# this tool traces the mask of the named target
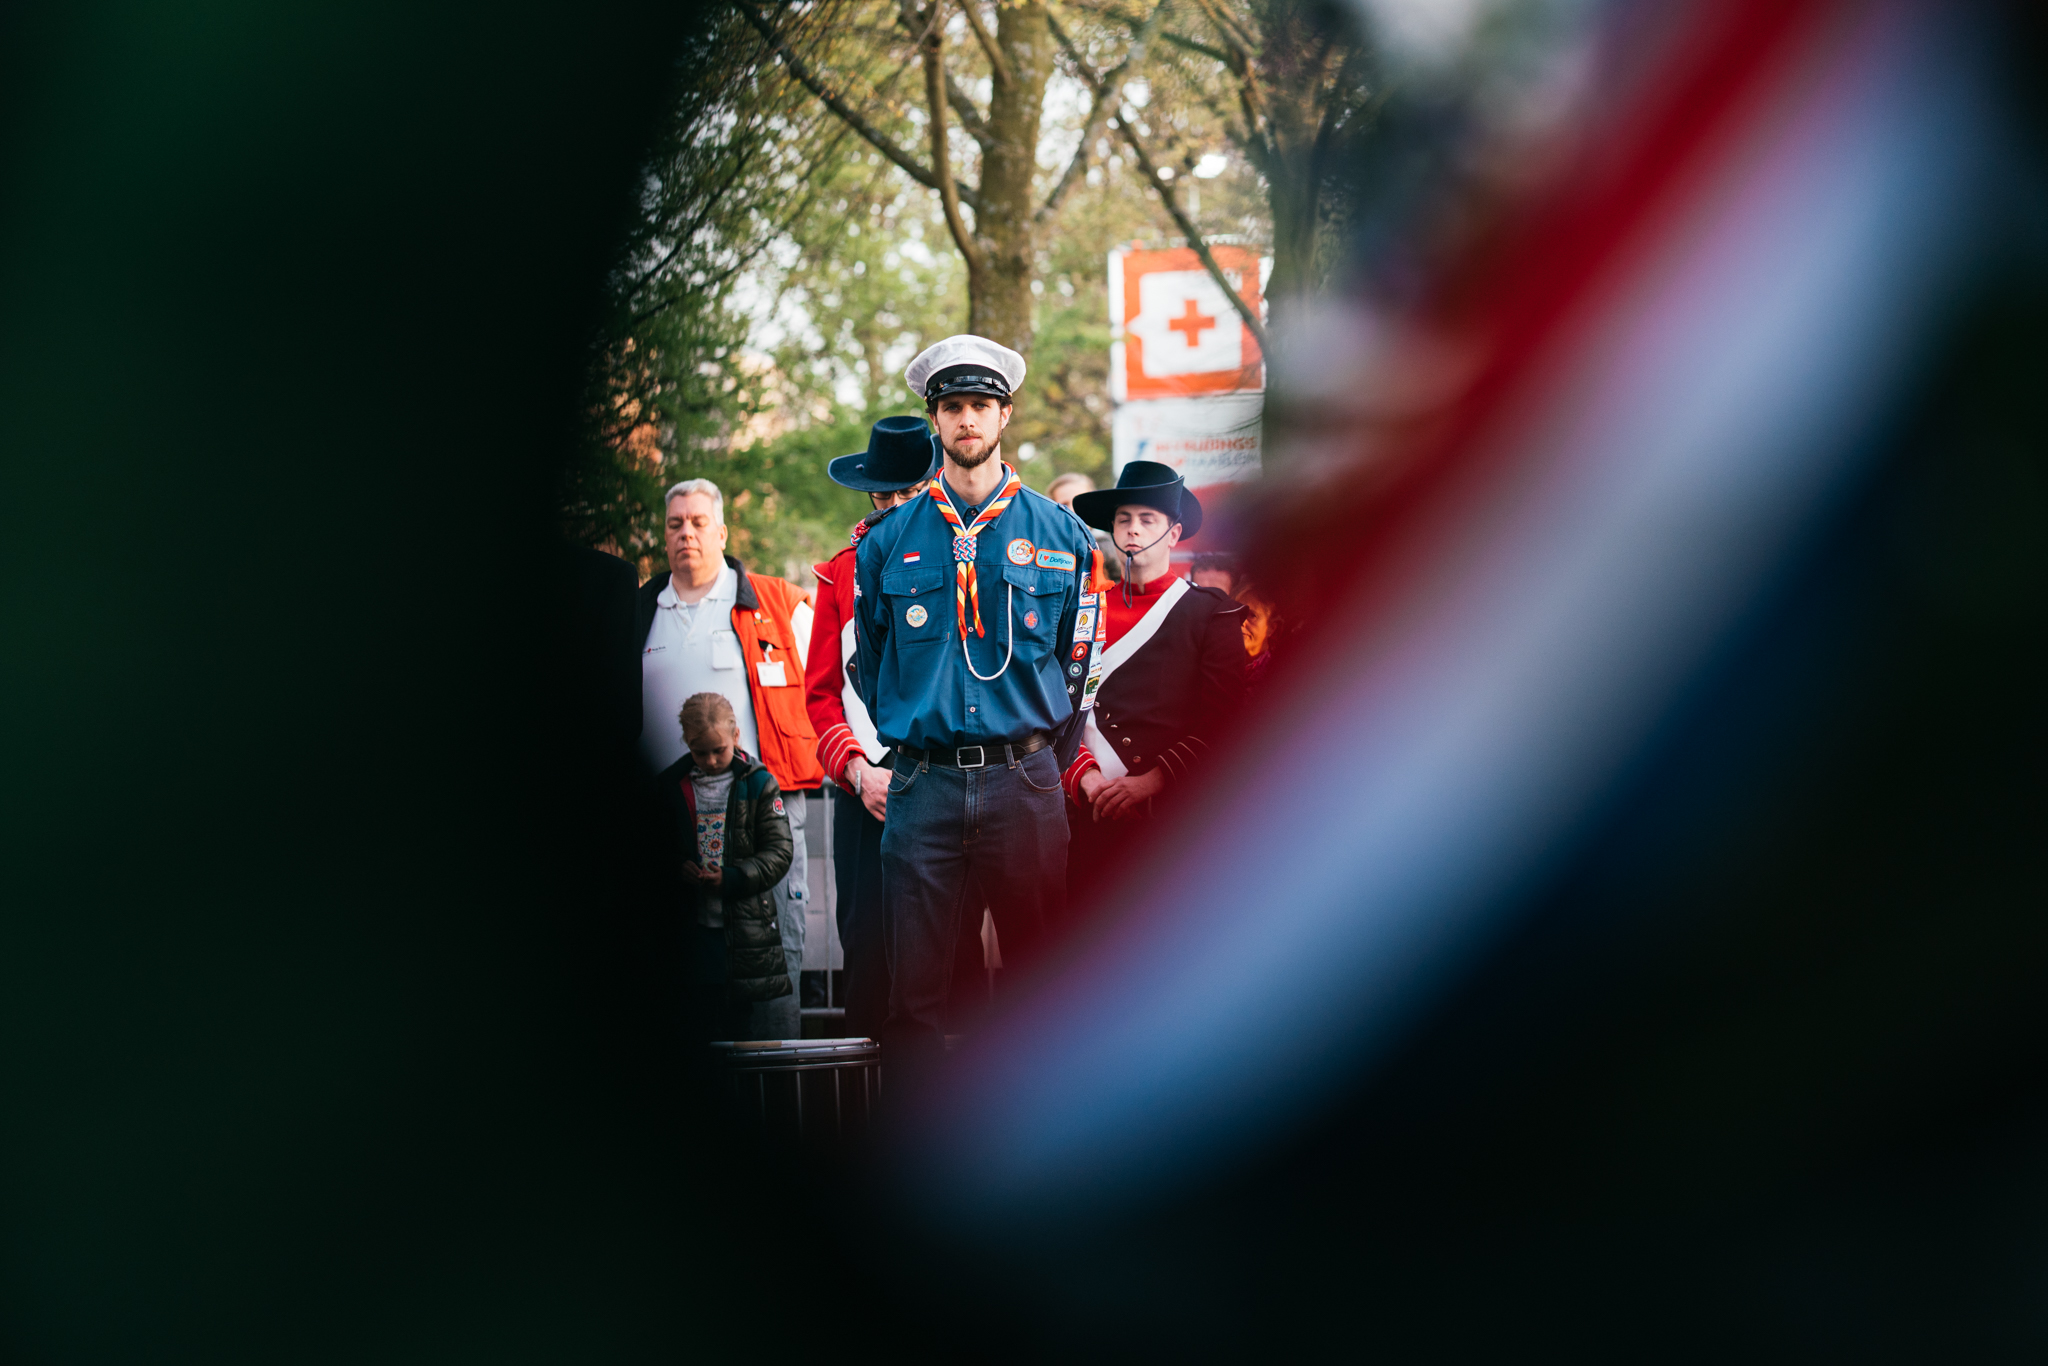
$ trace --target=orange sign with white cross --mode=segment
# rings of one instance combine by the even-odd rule
[[[1113,357],[1112,395],[1121,401],[1254,391],[1264,388],[1263,358],[1253,335],[1221,286],[1190,247],[1151,250],[1132,248],[1113,252],[1110,263],[1113,319],[1117,343]],[[1210,250],[1234,293],[1258,315],[1262,305],[1258,252],[1239,245],[1214,245]]]

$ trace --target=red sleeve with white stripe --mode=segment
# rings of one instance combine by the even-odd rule
[[[1080,747],[1076,758],[1062,776],[1061,782],[1070,800],[1085,808],[1088,804],[1080,789],[1080,780],[1088,770],[1100,766],[1084,742]]]
[[[843,697],[845,679],[839,637],[850,606],[853,581],[853,554],[851,546],[826,564],[813,566],[819,582],[805,673],[807,714],[818,736],[817,753],[820,765],[829,778],[850,793],[843,776],[849,759],[863,752],[846,718]]]

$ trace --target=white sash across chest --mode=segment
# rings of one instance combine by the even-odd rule
[[[1113,672],[1145,645],[1158,630],[1175,605],[1190,590],[1187,580],[1177,577],[1160,596],[1159,600],[1116,642],[1103,652],[1100,658],[1101,667],[1096,692],[1098,698]],[[1097,725],[1095,708],[1086,713],[1084,740],[1106,778],[1112,780],[1128,775],[1128,770],[1114,748],[1107,743]]]

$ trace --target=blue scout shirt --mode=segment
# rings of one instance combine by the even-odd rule
[[[1021,742],[1037,731],[1054,732],[1079,709],[1094,667],[1095,595],[1086,592],[1095,544],[1092,534],[1071,512],[1034,491],[1021,489],[1009,506],[976,535],[975,561],[984,636],[975,637],[970,599],[965,658],[957,625],[953,532],[929,495],[921,496],[870,525],[856,550],[856,609],[859,691],[883,743],[932,750],[989,742]],[[969,525],[985,503],[968,506],[954,496],[954,506]],[[1090,609],[1076,645],[1077,614]]]

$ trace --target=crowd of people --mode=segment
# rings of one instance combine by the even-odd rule
[[[815,599],[784,579],[752,573],[728,554],[722,492],[702,478],[678,483],[666,493],[665,536],[670,571],[640,588],[641,746],[662,816],[664,867],[687,923],[688,979],[698,1037],[741,1040],[798,1038],[808,887],[803,828],[810,798],[828,793],[847,1033],[878,1037],[905,1051],[936,1050],[974,1013],[987,968],[1029,963],[1065,933],[1206,761],[1269,652],[1273,620],[1230,555],[1205,552],[1177,573],[1174,550],[1203,526],[1202,503],[1170,466],[1131,460],[1108,490],[1077,474],[1060,475],[1041,496],[999,454],[1027,368],[1018,353],[978,336],[954,336],[919,353],[905,373],[927,413],[876,422],[866,449],[831,461],[829,476],[872,502],[839,554],[817,567]]]

